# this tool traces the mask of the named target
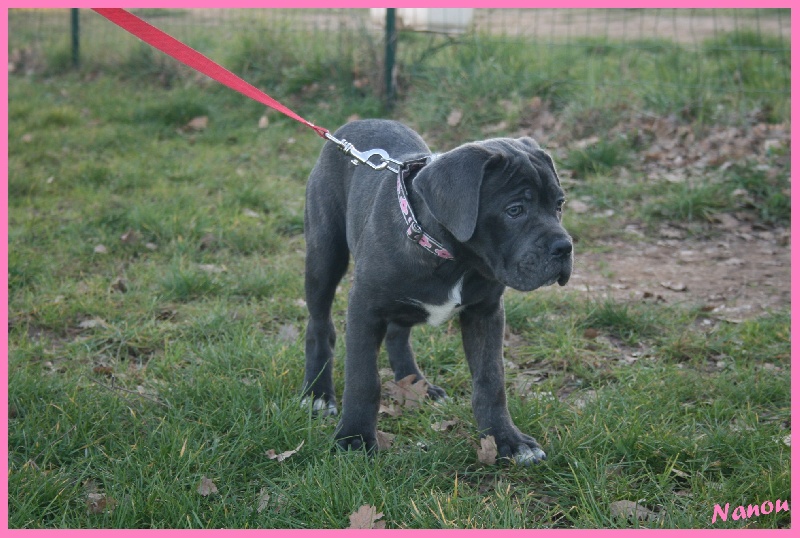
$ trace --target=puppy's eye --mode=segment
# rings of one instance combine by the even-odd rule
[[[506,210],[506,214],[512,218],[516,218],[520,216],[524,213],[524,206],[521,204],[515,204],[510,206]]]
[[[557,208],[556,206],[557,212],[561,213],[563,211],[566,200],[562,198],[557,201]]]

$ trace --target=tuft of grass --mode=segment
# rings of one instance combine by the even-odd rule
[[[671,188],[658,199],[647,204],[644,209],[644,213],[649,217],[656,217],[660,220],[687,221],[697,221],[706,222],[715,214],[731,207],[729,193],[724,186],[716,183],[707,183],[697,184],[681,183]]]
[[[701,182],[692,181],[669,186],[659,195],[644,205],[643,212],[646,218],[653,218],[677,221],[709,221],[715,214],[743,209],[753,212],[756,217],[766,225],[787,225],[790,219],[791,213],[789,178],[783,170],[752,163],[738,163],[727,170],[721,180]]]
[[[621,138],[609,140],[602,139],[583,148],[572,149],[560,165],[574,172],[577,178],[584,178],[590,175],[606,174],[616,168],[628,164],[630,150],[629,143]]]
[[[209,115],[208,105],[203,102],[202,96],[193,91],[186,94],[171,95],[170,99],[164,102],[148,103],[143,105],[141,109],[135,111],[132,118],[135,123],[148,122],[172,128],[183,127],[191,120],[197,117]]]

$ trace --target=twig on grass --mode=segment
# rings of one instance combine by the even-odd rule
[[[137,391],[127,389],[120,387],[115,384],[116,377],[112,375],[111,378],[111,385],[107,385],[98,381],[93,381],[97,385],[111,391],[117,391],[129,394],[134,395],[171,410],[171,407],[168,403],[160,401],[156,399],[143,394]]]

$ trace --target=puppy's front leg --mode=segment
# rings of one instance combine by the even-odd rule
[[[516,462],[526,464],[537,463],[547,457],[535,439],[520,432],[513,422],[508,411],[505,392],[503,358],[504,311],[502,296],[495,302],[473,306],[464,310],[461,315],[462,339],[473,382],[472,406],[478,427],[483,436],[493,435],[497,446],[499,458],[513,458]]]
[[[377,364],[378,351],[386,333],[387,323],[383,320],[370,312],[368,300],[361,297],[356,283],[350,292],[347,315],[345,373],[345,384],[342,406],[342,415],[336,430],[335,438],[339,447],[343,449],[347,448],[374,450],[377,444],[376,428],[380,399],[380,380]]]

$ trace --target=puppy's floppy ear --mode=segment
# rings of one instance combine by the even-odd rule
[[[479,207],[480,191],[487,166],[502,157],[477,144],[466,144],[439,156],[431,163],[422,169],[413,181],[412,189],[420,195],[435,219],[451,233],[460,242],[465,242],[471,238],[476,226]]]

